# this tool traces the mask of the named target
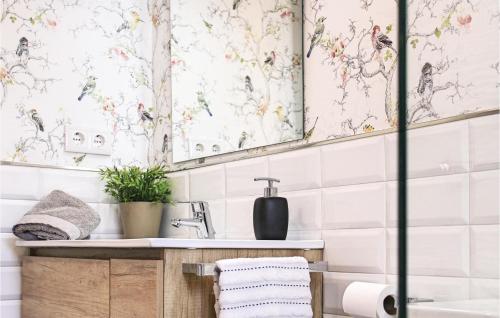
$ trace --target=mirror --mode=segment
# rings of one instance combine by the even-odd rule
[[[173,161],[178,162],[296,140],[303,138],[303,64],[302,41],[302,0],[171,0],[171,37]]]

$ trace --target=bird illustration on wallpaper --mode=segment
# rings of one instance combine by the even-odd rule
[[[241,134],[240,138],[239,139],[238,145],[238,149],[243,149],[243,147],[244,147],[247,140],[248,136],[247,132],[243,131]]]
[[[162,153],[166,153],[168,149],[168,134],[165,133],[163,138],[162,149]]]
[[[293,128],[293,126],[289,119],[287,114],[285,112],[285,107],[284,109],[283,105],[278,105],[274,111],[280,123],[283,123],[287,125],[291,128]]]
[[[373,28],[371,38],[372,44],[377,53],[379,53],[379,55],[383,48],[389,48],[392,46],[392,42],[387,35],[383,34],[379,25],[375,25]]]
[[[304,137],[305,142],[308,143],[312,136],[313,136],[316,126],[318,122],[319,117],[317,116],[315,119],[313,126],[308,130],[305,132]]]
[[[117,28],[116,32],[119,33],[125,30],[130,30],[134,31],[141,22],[144,22],[141,18],[139,13],[136,11],[131,11],[130,13],[130,17],[129,19],[125,19],[121,25]]]
[[[325,28],[324,21],[327,19],[324,17],[320,17],[316,22],[313,36],[311,37],[310,44],[308,52],[306,56],[308,58],[310,57],[315,46],[321,41]]]
[[[246,75],[245,78],[245,86],[246,90],[248,90],[251,94],[254,90],[253,86],[250,76]]]
[[[274,50],[266,54],[266,57],[264,61],[264,64],[269,64],[267,65],[273,66],[276,60],[276,53]]]
[[[237,9],[241,2],[241,0],[233,0],[233,10],[237,10]]]
[[[198,91],[197,94],[197,101],[200,107],[207,112],[210,117],[214,116],[210,109],[209,105],[206,99],[205,98],[204,93],[200,91]]]
[[[29,112],[29,117],[35,126],[40,132],[44,132],[44,126],[43,121],[39,115],[36,109],[31,109]]]
[[[141,101],[139,104],[138,102],[137,110],[139,117],[143,122],[148,121],[153,121],[153,117],[152,116],[145,108],[144,104]]]
[[[432,94],[433,88],[432,66],[430,63],[426,62],[422,68],[422,69],[417,90],[418,94],[427,102],[429,102]]]
[[[83,162],[87,155],[88,154],[84,154],[82,155],[74,156],[73,159],[75,165],[78,166]]]
[[[16,55],[21,58],[24,56],[26,61],[29,54],[28,39],[25,37],[21,37],[19,41],[18,47],[17,47],[16,51]],[[25,64],[24,62],[23,64]]]
[[[96,87],[96,79],[98,79],[94,76],[89,76],[83,88],[82,89],[81,93],[78,98],[78,101],[82,101],[82,99],[86,96],[91,95],[94,91]]]

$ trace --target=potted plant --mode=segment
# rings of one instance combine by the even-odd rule
[[[119,202],[120,214],[125,238],[135,238],[158,237],[162,215],[163,205],[167,203],[172,203],[171,194],[171,181],[167,176],[167,171],[164,166],[156,166],[144,169],[134,166],[117,169],[117,167],[101,169],[100,172],[101,177],[105,184],[105,191]]]

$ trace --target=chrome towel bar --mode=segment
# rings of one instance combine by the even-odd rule
[[[182,263],[182,272],[185,274],[193,274],[197,276],[213,276],[215,269],[215,263]],[[322,261],[316,262],[309,262],[309,268],[310,272],[328,272],[328,262]]]

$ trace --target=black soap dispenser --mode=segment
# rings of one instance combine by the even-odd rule
[[[255,178],[254,181],[267,181],[269,186],[264,189],[264,196],[256,199],[254,203],[253,218],[254,232],[257,240],[285,240],[287,235],[289,215],[287,198],[277,197],[277,188],[273,186],[273,182],[280,182],[280,180],[272,178]]]

